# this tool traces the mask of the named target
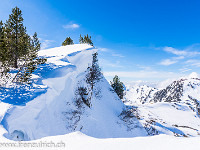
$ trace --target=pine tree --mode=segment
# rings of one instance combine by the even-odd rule
[[[77,91],[77,95],[80,95],[80,100],[79,98],[77,102],[76,102],[78,106],[81,106],[81,102],[85,103],[89,108],[90,106],[90,102],[88,100],[88,95],[87,88],[85,87],[78,87]]]
[[[4,62],[6,58],[5,55],[6,57],[5,53],[6,47],[5,40],[5,36],[4,29],[2,21],[0,21],[0,61],[3,62]]]
[[[46,59],[42,58],[38,58],[37,54],[40,48],[40,43],[37,37],[37,33],[35,33],[33,37],[31,37],[26,33],[26,29],[23,24],[23,22],[22,11],[17,7],[16,7],[12,9],[12,13],[13,14],[9,15],[9,18],[4,25],[1,21],[0,30],[1,34],[0,39],[0,54],[1,70],[2,74],[6,74],[13,68],[18,71],[16,75],[12,80],[14,82],[27,83],[30,78],[32,73],[37,67],[37,65],[42,64],[46,62]]]
[[[124,88],[123,83],[122,83],[117,75],[115,75],[114,79],[113,77],[113,82],[111,82],[111,85],[114,90],[121,100],[122,99],[123,99]]]
[[[97,57],[98,53],[97,52],[92,55],[93,57],[92,64],[89,68],[88,66],[86,77],[86,83],[90,85],[91,89],[90,87],[90,92],[88,94],[87,104],[89,108],[91,105],[91,101],[93,93],[93,90],[96,83],[99,82],[102,77],[102,75],[101,70],[99,66]]]
[[[5,48],[4,35],[4,30],[3,23],[4,22],[0,21],[0,50],[3,50]],[[2,60],[2,59],[1,58],[1,60]]]
[[[85,44],[86,43],[89,44],[93,46],[93,43],[91,39],[91,36],[88,36],[88,33],[86,37],[85,35],[83,40]]]
[[[20,59],[20,58],[25,56],[28,52],[28,40],[29,36],[26,33],[26,29],[23,24],[23,20],[24,20],[22,16],[22,12],[18,7],[14,7],[16,8],[12,9],[12,13],[13,14],[9,15],[9,19],[6,21],[5,25],[6,41],[7,46],[8,50],[10,53],[12,57],[12,63],[14,68],[18,68],[18,62]]]
[[[30,83],[28,82],[31,77],[32,74],[37,67],[38,65],[43,64],[46,62],[46,59],[42,58],[38,58],[37,54],[40,49],[40,45],[41,45],[37,37],[37,33],[35,32],[32,38],[29,38],[29,43],[28,47],[29,51],[25,58],[24,62],[23,60],[23,65],[21,65],[19,70],[18,71],[18,72],[13,80],[13,81],[23,83]]]
[[[83,43],[90,44],[92,47],[93,45],[93,43],[91,39],[91,35],[90,37],[87,33],[86,37],[85,35],[84,38],[80,35],[79,42],[81,44],[85,44]]]
[[[9,69],[10,68],[6,67],[7,66],[8,58],[10,57],[6,47],[5,36],[4,28],[3,23],[4,22],[0,21],[0,58],[1,66],[0,64],[1,75],[6,75],[7,73],[8,71],[9,73]]]
[[[62,46],[71,45],[73,45],[74,44],[72,39],[69,37],[68,36],[62,44]]]
[[[93,90],[93,88],[96,82],[98,82],[102,77],[101,69],[100,68],[98,63],[98,59],[97,57],[98,53],[97,52],[93,54],[93,58],[91,67],[88,67],[88,74],[86,76],[86,80],[87,78],[86,82],[91,85],[91,89]]]
[[[80,33],[79,42],[81,44],[85,42],[83,42],[83,38]]]

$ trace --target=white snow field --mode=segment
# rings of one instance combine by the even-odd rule
[[[177,137],[166,135],[158,135],[145,137],[123,138],[106,138],[102,139],[98,138],[94,138],[86,135],[78,131],[76,132],[70,133],[65,135],[53,136],[47,137],[40,139],[32,141],[21,141],[20,143],[16,141],[11,141],[5,138],[1,137],[0,138],[0,149],[11,150],[15,149],[30,150],[38,149],[45,150],[51,149],[56,150],[60,150],[64,149],[69,150],[123,150],[121,149],[130,150],[184,150],[199,150],[200,144],[199,139],[200,141],[200,137],[185,138],[181,137]],[[56,147],[58,143],[63,143]],[[54,142],[53,143],[55,144],[48,144],[50,143]],[[41,146],[42,144],[40,143],[45,143]]]
[[[126,96],[124,100],[125,104],[120,100],[107,81],[103,76],[95,85],[91,97],[90,107],[83,102],[79,103],[80,97],[77,93],[78,87],[83,87],[90,91],[90,86],[86,83],[86,76],[88,67],[92,64],[92,54],[98,51],[96,48],[86,44],[74,44],[76,45],[63,46],[39,51],[39,56],[47,58],[47,64],[41,66],[35,71],[32,79],[34,82],[31,87],[17,87],[13,89],[6,88],[0,91],[2,100],[0,102],[0,149],[14,149],[10,146],[5,146],[6,143],[10,143],[19,144],[18,140],[23,144],[27,143],[54,142],[64,142],[65,147],[54,147],[51,149],[88,150],[103,150],[134,149],[147,150],[151,149],[156,150],[161,149],[165,150],[174,149],[178,150],[199,149],[200,145],[200,120],[198,114],[198,107],[200,88],[199,79],[194,73],[186,79],[173,83],[167,90],[163,89],[158,89],[145,85],[127,86]],[[15,149],[36,149],[30,146],[22,147],[15,146]],[[47,147],[37,147],[37,149],[49,149],[48,145]]]

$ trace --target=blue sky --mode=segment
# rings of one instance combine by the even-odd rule
[[[5,0],[0,0],[0,19],[5,22],[13,7],[17,6],[23,11],[24,23],[30,35],[37,32],[42,43],[42,48],[48,48],[60,46],[63,40],[68,36],[72,37],[75,43],[78,43],[79,34],[87,34],[91,35],[94,42],[94,46],[100,49],[99,55],[100,63],[104,75],[110,80],[116,73],[120,77],[122,81],[134,81],[138,80],[153,81],[158,81],[170,78],[174,78],[194,72],[200,73],[200,0],[126,0],[122,1],[106,0],[97,1],[89,0],[86,1],[76,0]]]

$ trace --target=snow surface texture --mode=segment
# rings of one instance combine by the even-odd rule
[[[40,51],[39,55],[48,58],[48,65],[52,65],[51,69],[45,69],[45,77],[42,81],[43,84],[47,86],[47,91],[26,104],[26,106],[16,106],[9,110],[3,119],[2,123],[9,133],[4,135],[11,140],[33,140],[48,136],[65,134],[76,131],[80,131],[85,134],[93,137],[102,138],[130,137],[141,136],[146,136],[147,132],[142,126],[136,117],[131,118],[132,125],[128,125],[124,118],[125,116],[120,115],[126,107],[123,103],[113,91],[111,87],[104,77],[95,85],[94,92],[91,101],[91,108],[84,104],[78,107],[76,103],[77,98],[76,91],[79,86],[87,87],[88,86],[85,81],[86,72],[85,72],[92,61],[92,54],[98,50],[88,44],[78,44],[76,45],[64,46]]]
[[[80,132],[73,132],[75,133],[71,133],[64,135],[50,137],[46,137],[38,140],[30,141],[27,142],[25,141],[20,142],[22,146],[13,148],[14,147],[1,147],[2,149],[9,150],[17,149],[22,150],[33,150],[37,149],[46,150],[50,149],[57,150],[65,149],[68,150],[124,150],[122,149],[129,150],[162,150],[199,150],[200,144],[200,137],[186,138],[180,138],[182,137],[177,138],[172,136],[164,135],[159,135],[146,137],[124,138],[115,138],[99,139],[91,137],[85,135]],[[35,143],[37,144],[42,142],[45,143],[52,143],[50,142],[59,143],[63,142],[65,146],[56,148],[56,147],[31,147],[30,143]],[[0,139],[1,143],[11,142],[11,141],[0,136]],[[12,145],[14,142],[14,144],[19,145],[18,141],[17,143],[12,141]],[[24,146],[22,144],[26,145],[26,147],[22,147]]]
[[[200,134],[200,80],[195,72],[186,77],[183,77],[173,82],[165,88],[160,90],[152,87],[146,86],[128,86],[124,100],[127,105],[131,105],[135,106],[134,111],[133,111],[142,124],[146,129],[149,135],[164,134],[172,135],[177,136],[182,136],[186,137],[191,136],[199,136]]]

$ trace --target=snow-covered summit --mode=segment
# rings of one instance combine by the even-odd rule
[[[199,76],[196,72],[192,72],[188,77],[190,79],[195,79],[199,78]]]

